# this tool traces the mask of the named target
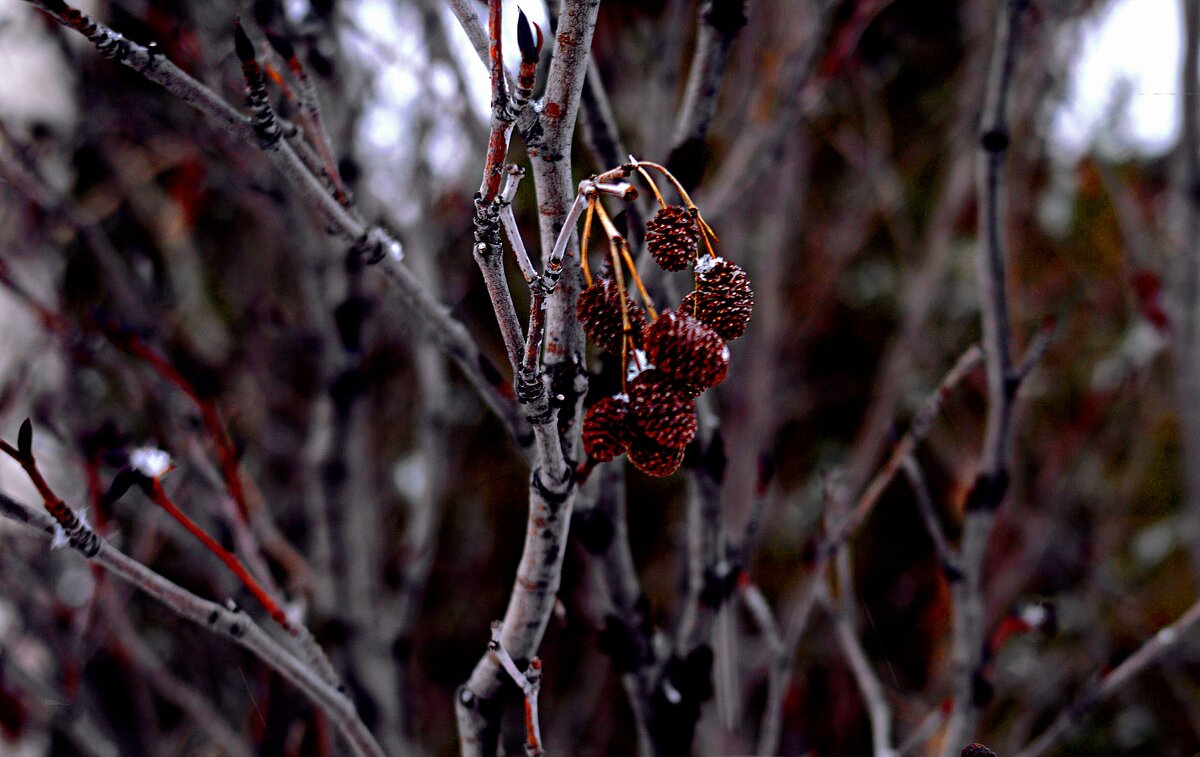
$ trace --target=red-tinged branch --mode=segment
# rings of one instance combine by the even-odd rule
[[[292,635],[296,635],[297,631],[288,620],[285,614],[278,604],[237,558],[226,550],[175,505],[166,493],[158,478],[152,478],[146,493],[151,500],[179,523],[194,537],[227,566],[263,607],[274,621]]]
[[[350,208],[350,202],[343,182],[334,159],[332,145],[321,114],[319,98],[315,85],[292,45],[286,38],[267,32],[266,36],[273,49],[283,58],[296,81],[300,92],[299,105],[311,131],[311,140],[320,157],[324,172],[332,183],[334,196],[345,208]]]
[[[240,610],[227,608],[197,596],[175,584],[114,548],[71,512],[70,516],[77,525],[74,531],[63,526],[70,545],[86,558],[93,561],[152,597],[179,616],[227,637],[250,652],[302,692],[331,719],[356,754],[362,757],[385,757],[384,753],[356,712],[353,703],[334,685],[323,680],[317,672],[294,655]],[[52,534],[55,530],[55,521],[62,525],[57,517],[52,519],[0,493],[0,515]],[[0,441],[0,449],[11,454],[12,447]],[[71,510],[63,503],[62,509]]]
[[[192,383],[176,370],[174,366],[136,335],[125,335],[113,333],[111,329],[105,329],[113,344],[126,353],[142,361],[161,377],[176,387],[191,400],[200,412],[207,433],[213,441],[225,484],[243,522],[249,523],[251,518],[246,496],[241,478],[235,447],[217,408],[212,400],[201,395]]]
[[[502,48],[502,0],[489,0],[489,50],[492,103],[492,119],[487,154],[480,195],[484,203],[490,203],[499,195],[511,134],[518,113],[509,102]]]

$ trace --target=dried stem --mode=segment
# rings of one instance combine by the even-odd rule
[[[896,757],[897,752],[891,741],[892,709],[883,687],[858,637],[853,582],[851,574],[849,549],[844,545],[840,548],[836,561],[839,590],[837,601],[825,601],[825,607],[833,622],[838,644],[852,672],[866,707],[872,731],[873,753],[875,757]]]

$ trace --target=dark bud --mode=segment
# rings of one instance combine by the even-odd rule
[[[24,460],[28,461],[32,460],[32,424],[30,419],[26,418],[19,428],[17,448],[19,453]]]
[[[714,0],[705,16],[705,21],[723,35],[732,36],[737,34],[741,28],[747,24],[748,20],[745,14],[745,0]]]
[[[359,368],[350,368],[338,375],[330,389],[330,394],[336,408],[340,412],[346,412],[356,398],[365,391],[367,385],[366,374]]]
[[[611,658],[613,667],[619,674],[637,671],[641,663],[643,647],[639,643],[636,631],[617,615],[609,613],[604,620],[604,628],[597,633],[597,641],[600,650]]]
[[[337,164],[337,170],[344,183],[348,185],[353,185],[358,182],[361,175],[361,170],[357,161],[350,157],[342,157]]]
[[[719,608],[732,594],[736,588],[740,570],[725,562],[721,562],[705,571],[703,584],[699,598],[701,603],[706,606],[715,609]]]
[[[101,502],[105,509],[109,508],[123,496],[135,484],[146,490],[150,483],[150,479],[143,474],[130,468],[125,468],[117,473],[113,479],[108,490],[102,497]]]
[[[334,0],[311,0],[309,5],[314,15],[322,19],[330,17],[334,11],[335,5]]]
[[[478,359],[479,368],[485,379],[493,386],[500,386],[503,382],[503,378],[495,364],[491,360],[480,352]]]
[[[235,50],[239,59],[243,64],[251,62],[255,60],[255,49],[254,45],[244,30],[239,19],[234,23]]]
[[[959,757],[997,757],[996,753],[980,743],[972,743],[963,748]]]
[[[1000,153],[1007,149],[1009,142],[1008,132],[1003,129],[990,129],[982,134],[981,139],[981,145],[984,150],[990,153]]]
[[[536,24],[531,24],[522,10],[519,8],[517,36],[519,49],[521,53],[523,64],[536,64],[539,58],[542,41],[542,32]],[[537,29],[536,40],[534,35],[533,28]]]
[[[265,33],[269,43],[274,50],[285,60],[292,60],[295,56],[295,52],[294,48],[288,39],[284,36],[268,31]]]
[[[41,0],[40,5],[50,12],[59,15],[66,13],[70,9],[68,5],[61,0]]]

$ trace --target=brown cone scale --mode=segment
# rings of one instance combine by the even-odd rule
[[[646,243],[648,252],[662,268],[668,271],[679,271],[685,269],[695,258],[700,244],[700,229],[692,212],[682,206],[670,205],[659,210],[654,218],[646,224]]]
[[[697,421],[694,401],[685,390],[669,383],[656,370],[642,372],[629,387],[629,416],[633,426],[642,436],[657,444],[675,449],[684,448],[696,435]]]
[[[723,258],[704,258],[696,266],[696,290],[686,296],[681,304],[681,309],[691,314],[714,330],[726,341],[731,341],[743,335],[750,321],[754,302],[754,294],[747,274],[740,266]]]
[[[629,401],[623,394],[600,399],[588,409],[583,422],[582,439],[584,448],[589,457],[601,462],[608,461],[625,452],[631,440],[631,430],[628,423]]]
[[[676,471],[682,462],[684,455],[684,449],[675,449],[656,444],[647,439],[638,439],[628,449],[628,457],[631,463],[639,470],[652,477],[665,477]]]
[[[577,316],[588,338],[601,349],[614,354],[620,354],[624,332],[624,326],[620,304],[620,293],[614,279],[606,277],[601,277],[594,280],[593,284],[580,293],[577,302]],[[645,314],[643,309],[626,295],[626,306],[632,334],[639,334],[645,323]]]
[[[701,390],[711,388],[725,379],[728,369],[729,353],[723,339],[712,329],[683,310],[675,311],[667,310],[643,331],[643,346],[650,360],[661,373],[674,383],[693,386]]]

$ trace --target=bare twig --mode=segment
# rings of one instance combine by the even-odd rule
[[[284,648],[241,610],[227,608],[192,594],[114,548],[84,523],[60,500],[51,517],[0,493],[0,515],[53,535],[61,526],[72,548],[162,603],[179,616],[226,636],[250,652],[307,695],[331,720],[347,740],[356,754],[366,757],[385,757],[383,752],[356,713],[353,705],[342,693],[323,681],[314,671]]]
[[[583,369],[583,335],[575,316],[575,302],[582,278],[576,257],[571,254],[577,245],[570,245],[564,258],[561,283],[546,300],[545,377],[538,381],[538,394],[523,399],[534,434],[537,455],[531,472],[529,522],[523,553],[501,631],[501,645],[518,659],[531,659],[536,652],[551,614],[561,577],[561,568],[576,490],[572,465],[578,454],[582,401],[588,379]],[[575,194],[570,165],[570,145],[599,4],[585,0],[564,3],[554,38],[557,43],[547,81],[544,105],[539,116],[540,134],[522,131],[533,165],[544,269],[552,269],[554,243],[563,229]],[[456,709],[463,756],[490,755],[496,751],[499,720],[495,699],[501,691],[504,674],[492,655],[483,655],[457,696]],[[548,405],[548,383],[556,384],[557,406]],[[571,413],[564,423],[558,421],[561,410]]]
[[[1018,752],[1016,757],[1037,757],[1044,754],[1077,725],[1098,705],[1128,685],[1138,675],[1178,647],[1186,637],[1200,622],[1200,601],[1196,601],[1176,621],[1161,629],[1119,665],[1086,686],[1083,691],[1051,724],[1037,739]]]
[[[853,582],[851,574],[849,549],[843,545],[840,549],[836,561],[838,577],[839,593],[836,601],[826,598],[825,607],[833,622],[838,644],[851,669],[866,707],[872,731],[873,753],[876,757],[895,757],[897,753],[891,739],[892,709],[882,685],[858,637]]]
[[[671,151],[667,161],[668,167],[679,176],[686,187],[695,187],[705,167],[705,151],[704,142],[717,105],[720,86],[733,42],[747,22],[745,14],[746,0],[708,0],[700,7],[700,21],[686,89],[676,122]]]
[[[958,565],[958,557],[948,543],[944,531],[939,520],[921,468],[915,457],[910,455],[904,459],[902,465],[907,479],[913,491],[924,526],[934,545],[940,564],[948,579],[955,580],[961,576],[961,570]]]
[[[533,440],[491,361],[482,353],[461,322],[453,318],[445,306],[433,299],[404,263],[401,243],[380,226],[366,226],[329,194],[289,141],[278,139],[266,118],[270,103],[262,103],[259,112],[262,122],[258,124],[269,144],[264,144],[254,121],[238,112],[234,107],[153,50],[133,42],[58,0],[27,0],[51,14],[56,20],[88,37],[104,56],[126,65],[179,96],[233,136],[261,147],[295,192],[318,213],[335,235],[349,242],[368,262],[375,263],[395,286],[400,303],[420,335],[435,344],[454,361],[491,410],[501,418],[519,447],[525,451]]]
[[[988,412],[978,472],[967,501],[961,549],[964,578],[951,587],[954,601],[951,652],[953,662],[952,683],[953,706],[948,723],[942,757],[954,757],[971,739],[980,711],[973,695],[973,683],[981,663],[984,631],[982,574],[985,552],[997,508],[1002,504],[1008,485],[1013,404],[1020,382],[1013,370],[1007,287],[1008,252],[1005,237],[1004,175],[1009,140],[1008,111],[1019,27],[1026,1],[1007,0],[997,5],[996,32],[986,88],[977,166],[979,249],[977,261],[982,305],[983,343],[986,354]]]
[[[829,560],[841,544],[852,538],[866,520],[904,461],[928,434],[945,398],[953,388],[983,360],[982,350],[974,344],[956,362],[924,404],[907,431],[896,443],[890,456],[846,516],[829,524],[823,537],[815,540],[813,562],[808,573],[794,592],[784,630],[784,638],[787,654],[772,668],[768,685],[767,704],[762,715],[758,751],[766,754],[775,753],[780,735],[782,706],[791,675],[791,662],[826,579]]]

